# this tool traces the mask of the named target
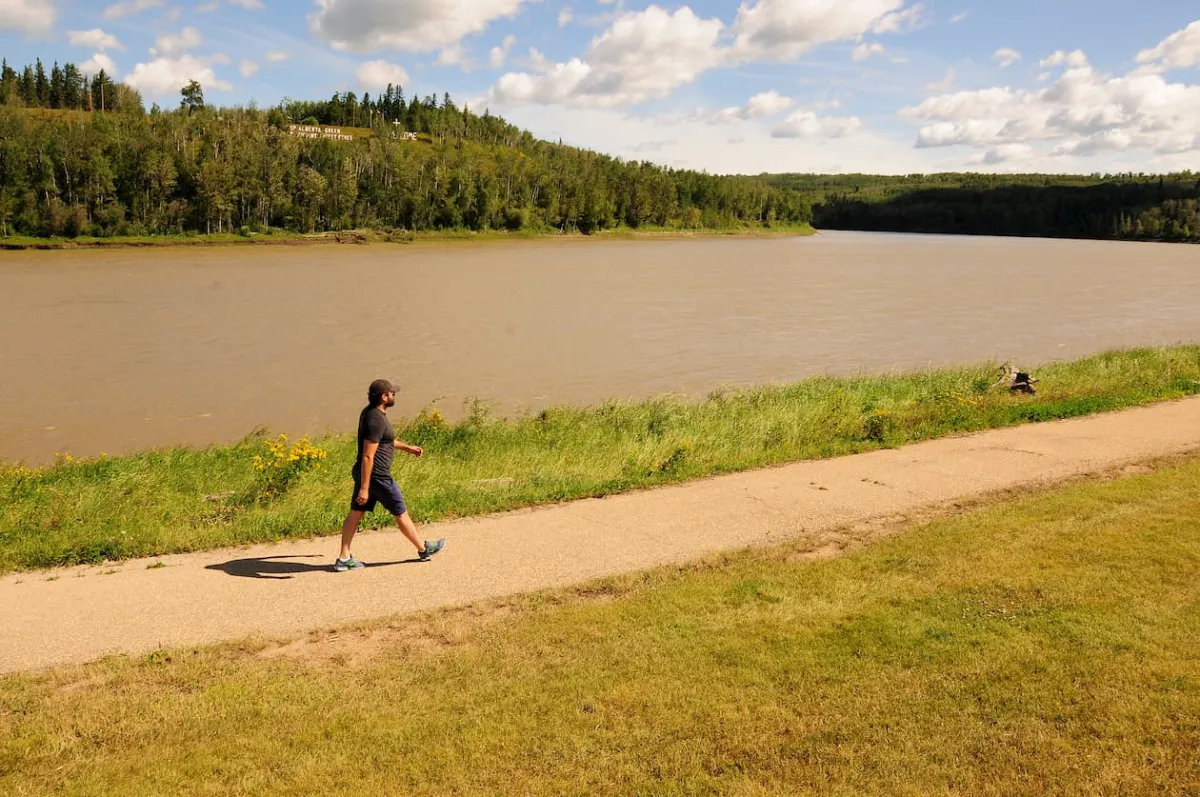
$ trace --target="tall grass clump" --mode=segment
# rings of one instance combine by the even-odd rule
[[[996,385],[997,365],[848,378],[817,377],[786,385],[715,391],[702,401],[670,396],[635,402],[608,401],[588,408],[554,407],[513,419],[495,417],[483,402],[473,401],[461,421],[449,423],[437,409],[428,408],[411,419],[394,419],[399,437],[427,450],[423,458],[398,457],[394,468],[415,519],[424,522],[619,492],[792,461],[838,456],[978,430],[1075,417],[1200,394],[1200,345],[1115,351],[1038,369],[1038,395],[1015,395]],[[0,571],[94,562],[330,533],[338,529],[350,500],[349,470],[356,454],[353,434],[316,439],[282,470],[261,467],[280,458],[263,431],[235,443],[202,449],[172,448],[85,461],[63,459],[46,468],[7,467],[0,472]],[[368,527],[391,523],[381,512],[366,519]]]

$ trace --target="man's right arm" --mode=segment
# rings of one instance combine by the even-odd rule
[[[375,441],[364,440],[363,445],[362,462],[361,466],[362,470],[361,482],[360,483],[364,489],[369,482],[370,478],[373,469],[374,455],[380,443]]]

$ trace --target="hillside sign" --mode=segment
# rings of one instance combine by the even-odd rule
[[[354,140],[354,136],[344,133],[341,128],[331,127],[290,124],[289,133],[298,138],[321,139],[348,141]]]

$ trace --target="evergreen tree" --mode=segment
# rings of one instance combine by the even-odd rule
[[[394,97],[394,87],[392,83],[388,83],[386,90],[380,99],[381,111],[388,120],[394,119],[393,107]]]
[[[50,85],[40,57],[36,60],[35,75],[35,88],[36,96],[32,104],[45,108],[50,106]]]
[[[50,81],[49,106],[54,109],[65,108],[65,78],[63,70],[60,68],[57,62],[55,62],[52,69]]]
[[[36,104],[37,93],[36,88],[36,82],[32,66],[27,65],[24,69],[20,83],[20,95],[23,102],[26,107],[34,107]]]
[[[18,79],[18,75],[9,65],[5,57],[0,64],[0,104],[10,104],[17,95],[19,90]]]
[[[111,110],[114,98],[113,91],[113,82],[105,70],[101,69],[92,77],[91,88],[91,106],[93,110],[102,111]]]
[[[63,90],[64,100],[64,107],[79,110],[85,105],[83,98],[83,75],[75,64],[68,63],[64,66],[63,73],[64,86]]]

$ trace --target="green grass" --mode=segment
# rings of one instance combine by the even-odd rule
[[[415,520],[423,522],[614,493],[792,461],[843,455],[970,431],[1086,415],[1200,393],[1200,345],[1119,351],[1038,369],[1039,395],[1027,398],[988,388],[997,375],[994,366],[842,379],[816,378],[789,385],[715,393],[702,402],[667,397],[636,403],[611,402],[588,408],[559,407],[516,419],[493,418],[478,404],[457,424],[448,424],[435,412],[393,419],[401,439],[426,448],[420,460],[398,453],[394,469]],[[120,559],[324,534],[338,530],[348,505],[355,442],[352,434],[313,441],[329,456],[309,471],[292,465],[272,480],[255,470],[254,457],[268,454],[269,437],[253,434],[241,442],[202,449],[174,448],[83,462],[62,462],[45,470],[0,469],[0,572]],[[364,521],[367,528],[388,525],[392,520],[379,510]]]
[[[840,558],[812,561],[800,545],[736,554],[477,607],[380,622],[311,637],[311,645],[280,650],[263,642],[169,651],[0,680],[0,791],[12,795],[87,794],[773,794],[1186,795],[1200,787],[1200,462],[1193,457],[1126,480],[1078,486],[931,523]]]
[[[125,236],[34,237],[19,235],[0,237],[0,250],[42,250],[61,249],[285,244],[289,245],[343,242],[360,244],[459,241],[494,241],[551,238],[636,238],[734,236],[793,236],[812,235],[817,232],[810,226],[806,225],[775,225],[768,227],[753,225],[706,229],[687,229],[671,227],[644,226],[635,229],[622,227],[586,235],[579,233],[563,233],[553,229],[528,229],[516,231],[495,230],[481,231],[452,229],[420,231],[366,229],[308,233],[273,230],[269,233],[244,235],[231,233]]]

